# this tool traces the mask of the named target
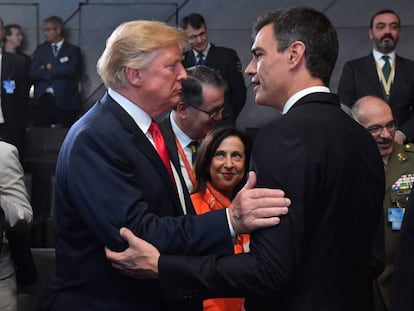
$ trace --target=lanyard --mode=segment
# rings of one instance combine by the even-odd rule
[[[196,180],[194,172],[190,164],[189,163],[184,151],[180,143],[177,138],[176,136],[175,139],[177,147],[179,154],[183,161],[189,177],[194,189],[196,188]]]
[[[387,99],[390,95],[390,91],[392,82],[394,78],[395,72],[395,59],[393,62],[391,66],[391,71],[387,81],[377,60],[375,60],[376,65],[378,74],[379,74],[381,83],[384,89]]]

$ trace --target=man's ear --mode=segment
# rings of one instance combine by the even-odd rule
[[[181,115],[184,114],[185,114],[186,108],[187,110],[187,105],[182,102],[181,102],[177,105],[176,109],[177,113]]]
[[[125,76],[128,82],[132,85],[136,86],[140,86],[142,82],[142,74],[140,70],[138,69],[134,69],[129,67],[125,67],[124,72],[125,72]]]
[[[305,56],[306,47],[304,43],[301,41],[294,41],[288,48],[288,61],[291,65],[295,66],[301,62]]]
[[[369,28],[368,33],[370,40],[373,40],[373,32],[371,28],[370,30]]]

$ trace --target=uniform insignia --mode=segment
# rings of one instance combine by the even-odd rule
[[[414,178],[414,174],[404,174],[392,185],[391,189],[395,191],[399,191],[410,190],[413,186]]]
[[[407,159],[406,155],[403,153],[399,153],[398,152],[397,157],[400,163],[405,162]]]

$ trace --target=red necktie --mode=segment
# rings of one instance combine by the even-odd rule
[[[173,174],[170,162],[170,160],[166,144],[163,136],[158,125],[155,121],[152,121],[152,122],[149,128],[149,132],[150,132],[153,138],[155,145],[155,147],[166,168],[175,184],[175,180]]]

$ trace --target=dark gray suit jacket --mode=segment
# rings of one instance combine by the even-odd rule
[[[395,118],[399,124],[399,128],[406,136],[408,141],[412,142],[414,139],[414,62],[408,59],[396,55],[396,64],[394,81],[391,87],[389,100],[386,99],[380,82],[378,76],[374,58],[372,54],[358,59],[348,61],[344,66],[338,88],[338,94],[342,103],[352,107],[356,100],[364,96],[369,95],[377,96],[385,99],[389,104]]]
[[[252,168],[257,174],[257,187],[282,188],[292,202],[289,212],[277,226],[256,231],[251,234],[250,253],[223,257],[212,256],[206,257],[161,256],[159,263],[161,285],[168,298],[184,297],[191,288],[195,297],[227,296],[246,297],[247,310],[277,310],[302,311],[313,310],[366,311],[369,303],[368,288],[370,282],[368,278],[370,253],[381,216],[384,186],[384,173],[383,166],[376,144],[369,133],[341,110],[337,96],[333,94],[315,93],[301,98],[286,115],[264,127],[256,136],[251,158]]]

